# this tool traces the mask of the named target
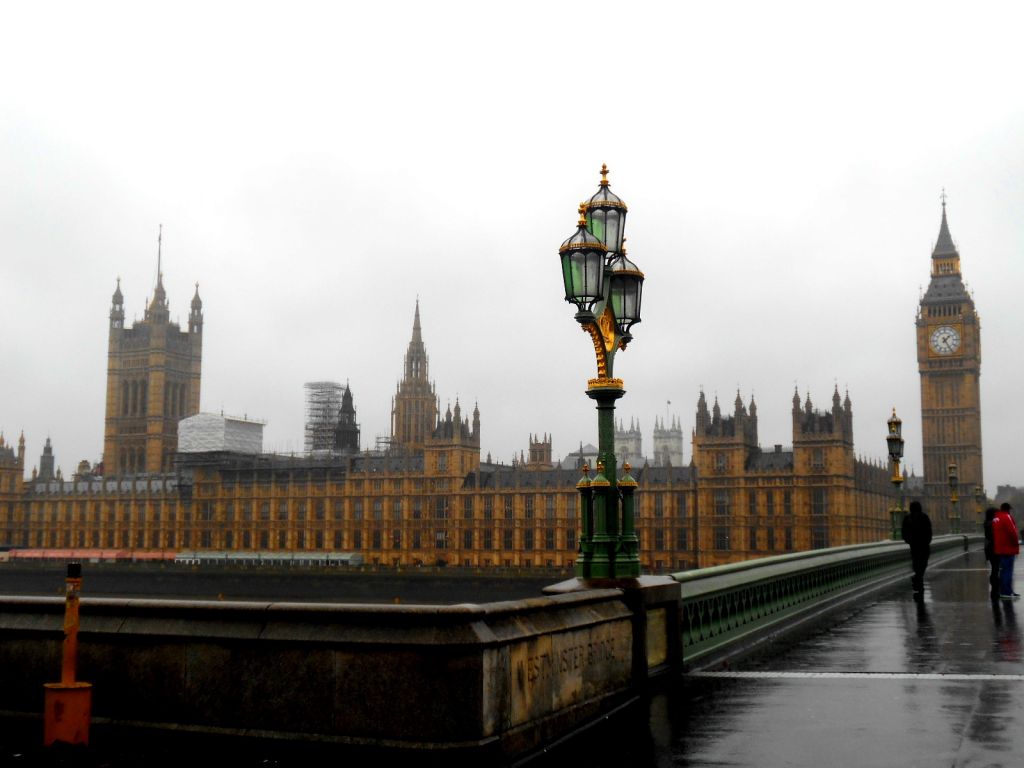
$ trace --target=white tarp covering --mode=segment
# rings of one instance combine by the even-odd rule
[[[202,413],[180,420],[178,427],[178,452],[183,453],[197,453],[226,451],[250,454],[258,454],[262,452],[263,422],[253,421],[214,414]]]

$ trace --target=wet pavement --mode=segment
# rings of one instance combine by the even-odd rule
[[[909,557],[907,579],[871,601],[830,617],[801,635],[771,644],[757,656],[722,669],[687,675],[679,684],[653,698],[645,718],[623,717],[621,736],[614,736],[615,722],[594,730],[568,746],[593,765],[802,767],[839,766],[1024,766],[1024,602],[990,600],[986,564],[981,553],[973,551],[929,568],[923,598],[915,601],[910,588]],[[551,752],[551,765],[567,756],[561,749]]]

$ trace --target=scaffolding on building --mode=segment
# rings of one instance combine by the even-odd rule
[[[329,381],[305,382],[306,404],[305,435],[305,453],[331,452],[334,448],[335,434],[342,405],[344,386],[337,382]]]

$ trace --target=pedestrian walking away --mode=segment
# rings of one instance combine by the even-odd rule
[[[1004,501],[993,517],[992,524],[993,552],[999,559],[1000,599],[1012,599],[1021,596],[1013,590],[1013,574],[1015,558],[1019,552],[1020,544],[1018,530],[1011,514],[1012,506]]]
[[[913,592],[918,593],[923,593],[923,579],[930,554],[930,545],[932,538],[932,528],[930,519],[923,510],[920,502],[914,499],[909,506],[909,514],[904,517],[902,525],[902,538],[910,547],[913,571],[912,584]]]

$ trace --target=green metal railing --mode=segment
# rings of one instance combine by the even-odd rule
[[[802,615],[818,611],[828,603],[870,586],[888,583],[901,574],[910,575],[910,557],[906,543],[886,541],[792,554],[673,574],[682,587],[682,632],[684,667],[710,663],[741,646],[794,622]],[[982,541],[980,536],[950,535],[935,538],[932,543],[932,558],[941,558],[966,550],[972,541]]]

